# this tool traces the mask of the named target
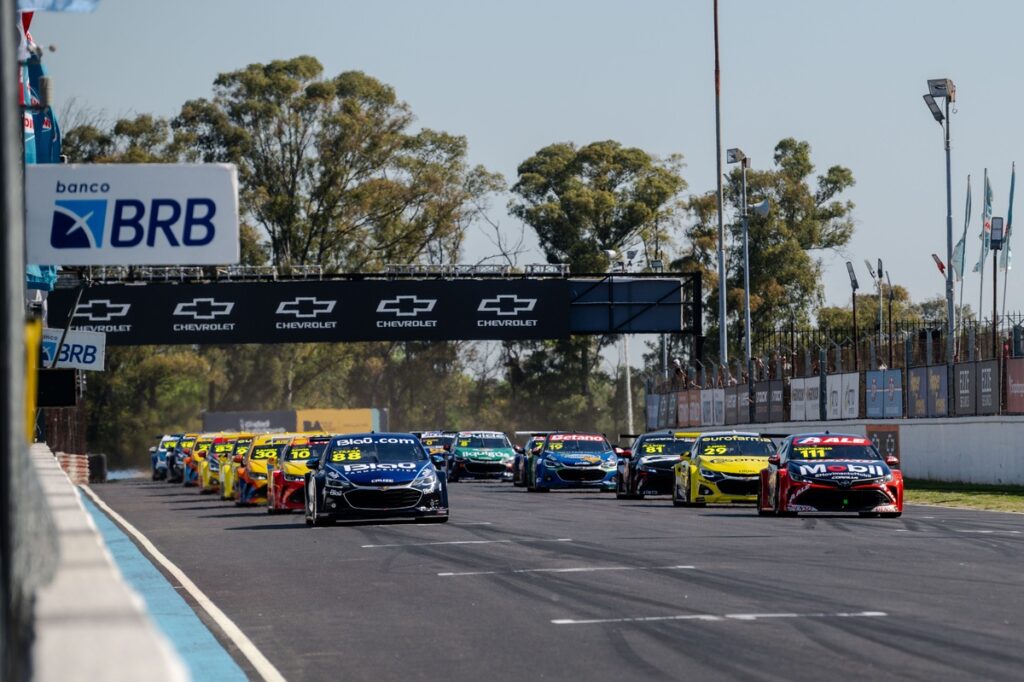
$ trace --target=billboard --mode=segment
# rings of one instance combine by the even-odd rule
[[[769,410],[769,421],[774,422],[784,422],[786,418],[784,400],[784,381],[780,379],[770,381]]]
[[[790,382],[790,392],[791,396],[790,409],[790,421],[802,421],[806,419],[805,388],[805,383],[807,379],[793,377]],[[813,377],[810,381],[817,381]]]
[[[725,388],[711,389],[713,410],[713,424],[721,426],[725,424]]]
[[[884,371],[874,370],[865,372],[865,407],[866,417],[870,419],[881,418],[884,416]]]
[[[902,370],[896,369],[888,369],[883,374],[883,378],[884,394],[883,392],[884,414],[885,418],[903,418],[903,377]]]
[[[916,367],[908,370],[908,383],[907,416],[911,418],[918,418],[928,416],[928,375],[927,368],[923,367]]]
[[[235,166],[228,164],[43,164],[26,166],[25,184],[27,262],[61,265],[217,265],[239,262],[238,180]]]
[[[1000,388],[998,360],[985,360],[977,363],[978,387],[977,415],[990,415],[997,414],[999,410],[1000,400],[999,392]]]
[[[755,423],[767,423],[770,418],[770,395],[771,389],[769,381],[762,381],[754,383]]]
[[[688,391],[690,404],[689,413],[689,426],[703,426],[702,401],[702,395],[703,391],[696,389],[692,389]]]
[[[831,420],[838,420],[842,418],[842,398],[843,382],[842,375],[836,374],[826,376],[826,419]]]
[[[734,425],[739,423],[738,418],[738,410],[737,410],[739,386],[730,386],[725,389],[725,425]]]
[[[899,436],[899,425],[893,424],[887,424],[883,425],[875,424],[866,424],[865,429],[866,437],[869,438],[884,457],[893,456],[900,459]]]
[[[805,380],[805,419],[810,420],[817,420],[821,419],[821,377],[807,377]]]
[[[858,373],[846,373],[841,376],[842,394],[841,419],[857,419],[860,415],[860,377]]]
[[[1006,412],[1012,414],[1024,414],[1024,358],[1007,358],[1006,363]]]
[[[380,425],[379,411],[375,409],[364,408],[360,409],[302,409],[296,410],[296,431],[322,431],[334,434],[355,433],[366,432],[376,430],[386,430],[386,425]]]
[[[105,333],[69,330],[65,333],[64,329],[43,329],[41,344],[41,367],[52,368],[54,358],[60,348],[56,368],[69,368],[96,371],[103,371],[105,361]]]
[[[659,406],[660,395],[649,393],[646,396],[646,426],[647,430],[655,430],[657,427],[657,418]]]
[[[267,432],[274,433],[296,431],[295,411],[276,410],[274,411],[248,411],[206,412],[202,414],[203,431],[207,432],[226,431],[254,432]]]
[[[707,426],[714,425],[714,410],[712,389],[700,389],[701,411],[701,426]]]
[[[927,390],[928,417],[942,417],[948,415],[948,374],[946,365],[928,366],[927,371],[928,386]]]
[[[977,411],[977,363],[967,362],[954,365],[954,385],[955,415],[960,416],[966,416],[975,415]]]

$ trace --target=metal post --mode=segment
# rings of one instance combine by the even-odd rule
[[[629,352],[628,332],[623,334],[623,342],[625,357],[625,378],[626,398],[627,420],[627,433],[634,433],[633,403],[631,383],[631,374]]]
[[[742,176],[741,187],[741,210],[743,230],[743,255],[744,285],[744,324],[745,356],[748,379],[748,398],[753,395],[751,334],[752,330],[750,307],[749,249],[749,223],[747,203],[747,169],[750,159],[744,158],[741,163]],[[748,399],[749,414],[750,422],[754,421],[754,412],[753,401]]]
[[[728,361],[727,346],[727,324],[725,246],[725,238],[723,206],[721,132],[720,97],[720,77],[718,23],[718,0],[714,0],[713,8],[714,12],[715,85],[716,143],[717,191],[718,237],[719,317],[719,361],[723,363]]]
[[[997,281],[998,277],[998,250],[993,251],[993,277],[992,330],[992,342],[993,358],[998,360],[1000,357],[998,350],[998,311],[997,309],[998,295]]]
[[[951,180],[950,134],[950,98],[951,92],[944,98],[945,106],[944,141],[946,161],[947,217],[946,290],[947,308],[946,361],[948,365],[952,365],[954,360],[955,315],[954,298],[953,243]]]
[[[892,319],[892,311],[893,299],[892,288],[890,284],[889,290],[888,303],[888,360],[889,358],[888,366],[891,370],[894,366],[893,332]]]
[[[859,339],[857,321],[856,296],[856,290],[855,287],[852,291],[853,330],[854,348],[854,370],[855,372],[859,371]]]

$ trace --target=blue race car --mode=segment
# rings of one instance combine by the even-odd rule
[[[174,452],[178,442],[181,438],[182,434],[169,434],[161,437],[157,446],[150,448],[152,471],[152,481],[163,480],[168,479],[169,468],[168,457],[170,453]]]
[[[306,476],[306,524],[315,527],[339,519],[393,517],[443,523],[448,521],[449,513],[446,474],[434,465],[443,465],[444,455],[428,455],[419,439],[408,433],[366,433],[335,436],[319,460],[308,462],[309,472]]]
[[[545,492],[553,488],[594,488],[608,492],[615,491],[617,476],[617,454],[604,435],[595,433],[555,432],[547,435],[542,444],[534,446],[527,459],[526,484],[529,492]]]

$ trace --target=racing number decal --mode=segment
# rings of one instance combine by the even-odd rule
[[[257,460],[267,459],[277,454],[276,448],[261,448],[257,447],[253,451],[250,459]]]
[[[548,449],[549,450],[560,450],[564,447],[562,442],[554,442],[549,444]]]
[[[653,444],[649,445],[644,445],[644,452],[647,454],[663,453],[664,449],[664,445],[660,444]]]
[[[800,454],[803,459],[825,458],[827,452],[832,448],[816,447],[812,448],[808,447],[809,448],[794,448],[796,452]]]
[[[704,448],[703,454],[708,455],[722,455],[726,454],[727,450],[727,446],[723,445],[712,445]]]
[[[459,442],[459,446],[462,447],[468,447],[471,441],[467,440],[460,440]]]
[[[336,451],[332,453],[331,460],[333,462],[353,461],[360,460],[362,456],[361,452],[356,449],[354,450],[350,450]]]
[[[292,459],[309,459],[312,455],[312,451],[308,448],[302,448],[300,449],[292,449],[290,454],[291,454]]]

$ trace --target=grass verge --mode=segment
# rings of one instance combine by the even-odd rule
[[[1001,511],[1024,512],[1024,486],[1016,485],[992,485],[940,482],[907,479],[905,483],[905,503],[914,504],[926,504],[955,507],[963,507]]]

